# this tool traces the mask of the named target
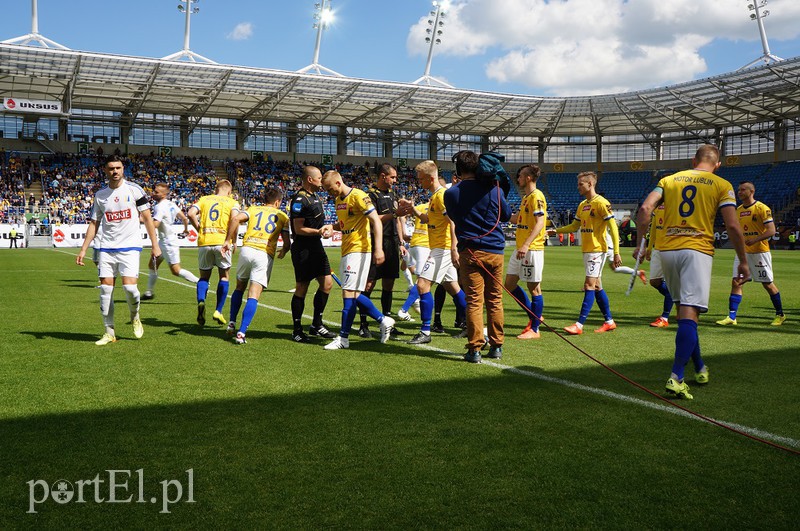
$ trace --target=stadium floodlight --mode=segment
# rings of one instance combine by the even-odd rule
[[[342,75],[334,71],[319,64],[319,56],[321,45],[322,32],[334,21],[334,13],[330,6],[330,0],[323,0],[314,4],[315,8],[314,21],[313,28],[317,30],[316,35],[315,47],[312,62],[311,64],[297,71],[299,73],[315,73],[321,75],[330,75],[342,77]]]
[[[768,0],[760,0],[760,2],[756,0],[748,4],[748,10],[753,12],[749,15],[749,19],[757,22],[760,35],[763,52],[761,56],[737,70],[747,69],[761,62],[765,64],[769,64],[774,61],[782,61],[783,59],[771,53],[763,21],[763,19],[770,14],[770,10],[760,10],[767,5]]]
[[[38,0],[32,0],[32,25],[30,33],[22,36],[2,41],[3,44],[15,44],[33,46],[37,45],[46,48],[55,48],[63,50],[68,50],[68,48],[39,34],[38,29]]]
[[[190,19],[191,15],[199,13],[199,7],[192,7],[192,4],[196,4],[200,0],[180,0],[177,7],[178,11],[185,14],[185,19],[184,42],[183,49],[180,51],[162,58],[162,60],[187,60],[193,62],[200,62],[216,64],[216,62],[201,55],[191,51],[189,47],[190,37]]]
[[[446,10],[449,9],[449,2],[445,1],[440,2],[434,1],[433,4],[434,9],[429,12],[430,17],[427,21],[429,27],[426,30],[425,42],[429,45],[424,75],[412,83],[417,84],[424,84],[430,86],[438,85],[449,88],[453,88],[452,86],[431,76],[430,73],[434,47],[442,43],[443,27],[445,26]]]

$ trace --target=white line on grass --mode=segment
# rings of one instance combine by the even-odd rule
[[[481,364],[487,366],[508,371],[512,373],[571,388],[577,390],[625,402],[654,410],[671,414],[698,421],[703,420],[682,410],[659,403],[652,402],[602,389],[589,386],[563,379],[490,361],[484,360]],[[736,430],[781,444],[800,449],[800,440],[778,435],[758,429],[730,422],[719,420],[709,417],[712,420]],[[427,345],[419,345],[420,348],[447,354],[459,358],[463,356],[447,350]],[[267,309],[289,314],[291,311],[259,302],[258,305]],[[158,277],[161,280],[192,288],[196,285],[163,277]],[[339,324],[335,321],[325,320],[329,324],[334,325]],[[59,252],[74,255],[75,254],[55,249]],[[215,293],[214,289],[208,291]]]

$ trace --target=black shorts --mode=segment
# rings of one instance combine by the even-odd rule
[[[393,247],[384,250],[385,260],[382,264],[377,266],[372,262],[368,275],[368,280],[373,281],[377,279],[391,278],[394,279],[399,278],[400,262],[399,251],[394,245]]]
[[[321,276],[331,275],[330,264],[326,253],[322,245],[317,246],[297,245],[293,243],[291,247],[291,256],[294,269],[296,282],[309,282]]]

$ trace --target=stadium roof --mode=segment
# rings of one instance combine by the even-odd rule
[[[195,63],[7,44],[0,44],[0,94],[7,97],[62,101],[65,108],[125,111],[132,122],[140,112],[189,116],[191,129],[204,117],[243,119],[255,122],[295,122],[307,124],[433,132],[456,135],[489,135],[499,142],[513,136],[542,137],[546,143],[553,137],[639,135],[653,142],[657,133],[682,132],[703,137],[718,127],[741,127],[749,130],[749,125],[800,116],[800,57],[727,74],[656,89],[608,95],[577,97],[540,97],[423,86],[403,83],[317,75],[239,66]]]

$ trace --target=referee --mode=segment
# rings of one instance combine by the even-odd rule
[[[295,274],[296,284],[294,295],[291,301],[291,308],[293,323],[292,339],[296,342],[309,343],[311,339],[303,332],[301,320],[305,305],[305,299],[311,280],[316,279],[319,285],[314,297],[314,314],[308,334],[332,340],[336,335],[328,330],[323,324],[322,317],[332,286],[331,268],[321,240],[332,236],[333,230],[332,225],[324,223],[325,215],[323,204],[315,193],[322,189],[322,173],[316,166],[304,166],[302,173],[302,188],[290,198],[290,223],[292,239],[291,254]]]
[[[400,236],[402,232],[401,224],[405,220],[397,216],[398,197],[392,187],[397,180],[397,172],[395,167],[387,163],[376,166],[377,178],[375,183],[367,192],[382,223],[383,233],[383,249],[385,260],[381,265],[371,264],[364,294],[369,298],[378,278],[382,280],[381,303],[381,310],[384,315],[390,315],[392,302],[394,281],[399,278],[400,264],[400,257],[406,253],[406,249],[402,244]],[[360,327],[358,333],[360,337],[370,338],[372,335],[368,328],[368,316],[361,310],[360,315]]]

